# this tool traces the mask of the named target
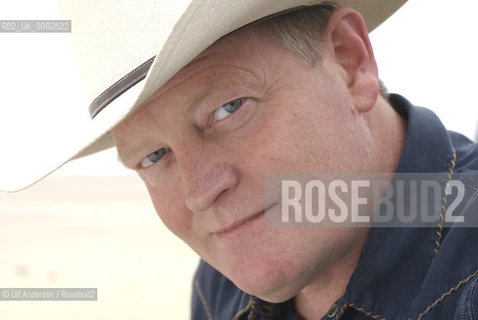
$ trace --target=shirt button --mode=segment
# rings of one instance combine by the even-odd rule
[[[339,308],[337,303],[334,303],[329,310],[327,314],[328,317],[331,318],[335,317],[337,314]]]
[[[260,305],[259,311],[262,315],[269,316],[271,316],[273,313],[273,311],[271,307],[267,305],[262,305],[261,307]]]

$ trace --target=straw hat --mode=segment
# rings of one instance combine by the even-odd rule
[[[43,154],[35,155],[35,160],[25,169],[27,178],[8,182],[0,180],[0,190],[11,190],[20,189],[33,184],[69,161],[114,146],[109,131],[201,52],[221,37],[247,24],[267,16],[297,7],[316,5],[324,1],[296,0],[133,0],[76,0],[63,0],[58,4],[65,19],[72,19],[71,43],[80,73],[90,101],[89,110],[92,120],[79,132],[60,132],[65,137],[76,135],[82,138],[61,140],[69,142],[62,145],[49,146],[46,142]],[[337,4],[353,8],[362,14],[370,31],[384,21],[407,0],[337,0]]]

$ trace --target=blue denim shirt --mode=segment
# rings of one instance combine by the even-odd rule
[[[343,295],[322,319],[386,319],[390,320],[413,319],[444,319],[465,320],[478,319],[478,228],[445,228],[438,224],[436,228],[372,228],[362,252],[358,264]],[[478,146],[460,134],[447,131],[434,113],[426,109],[413,106],[401,96],[391,95],[390,100],[395,109],[408,121],[407,137],[397,172],[478,172]],[[221,274],[202,260],[194,277],[192,304],[192,320],[207,320],[245,319],[252,320],[273,319],[294,320],[302,319],[295,313],[293,299],[280,303],[269,303],[243,292]],[[471,206],[478,212],[476,201]]]

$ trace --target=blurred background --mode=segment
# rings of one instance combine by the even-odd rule
[[[43,181],[20,193],[0,193],[0,288],[91,287],[98,288],[98,301],[0,301],[0,319],[44,319],[188,319],[191,279],[199,259],[189,248],[167,230],[156,215],[144,187],[137,177],[118,162],[113,149],[92,156],[71,162]],[[460,132],[475,140],[478,117],[478,104],[475,94],[478,48],[476,37],[478,4],[473,0],[411,0],[371,35],[380,75],[390,92],[401,93],[413,103],[434,110],[449,129]],[[68,48],[67,34],[16,34],[0,33],[0,154],[14,146],[19,158],[28,157],[35,162],[35,155],[28,146],[39,142],[38,134],[48,136],[45,119],[75,109],[64,101],[79,107],[86,120],[86,100]],[[0,19],[60,19],[54,1],[10,1],[0,0]],[[16,106],[31,105],[31,112],[27,116]],[[45,116],[44,108],[54,111]]]
[[[189,314],[189,300],[192,276],[199,258],[181,241],[172,235],[163,225],[150,204],[145,188],[136,176],[125,174],[104,176],[84,173],[72,174],[58,173],[25,191],[14,194],[0,194],[0,288],[98,288],[98,301],[0,301],[0,319],[125,319],[187,319]]]

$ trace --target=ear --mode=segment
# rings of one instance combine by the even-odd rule
[[[360,112],[367,112],[374,106],[378,96],[379,89],[377,68],[365,23],[362,17],[355,11],[349,8],[341,7],[333,11],[328,21],[324,36],[330,50],[331,56],[334,61],[343,71],[344,79],[351,95],[356,109]]]

